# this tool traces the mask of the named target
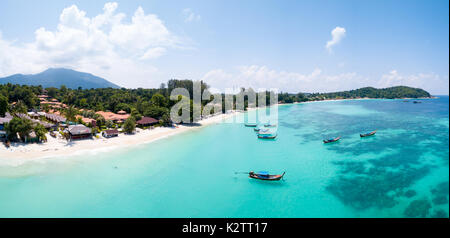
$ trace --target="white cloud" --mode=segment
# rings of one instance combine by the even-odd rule
[[[148,49],[145,54],[141,57],[139,58],[143,60],[149,59],[153,59],[158,58],[166,53],[166,49],[162,47],[156,47],[154,48]]]
[[[101,14],[91,18],[87,17],[85,12],[81,10],[75,5],[64,8],[59,18],[59,22],[56,30],[52,31],[42,27],[35,31],[35,38],[33,42],[25,44],[17,44],[0,37],[0,77],[16,73],[36,73],[50,67],[66,67],[95,74],[105,78],[115,83],[129,87],[145,87],[158,86],[162,76],[154,66],[148,64],[148,59],[155,59],[165,54],[168,49],[178,49],[183,47],[182,41],[167,29],[162,20],[153,14],[145,14],[141,6],[136,10],[129,23],[122,22],[126,15],[122,13],[116,13],[118,3],[106,3]],[[149,78],[155,80],[150,82]]]
[[[433,94],[439,95],[442,94],[449,94],[449,77],[443,78],[438,75],[434,73],[422,73],[407,75],[403,75],[399,74],[397,70],[392,70],[387,74],[383,74],[380,80],[377,81],[376,86],[384,88],[386,87],[397,86],[403,85],[412,87],[421,88]]]
[[[197,14],[196,14],[189,8],[185,8],[187,9],[183,9],[182,14],[183,14],[185,18],[185,22],[199,21],[201,18],[201,16]]]
[[[336,74],[326,74],[320,69],[316,69],[307,74],[292,72],[272,70],[265,66],[252,65],[239,67],[232,73],[219,69],[212,70],[206,73],[202,78],[206,83],[223,92],[227,89],[237,90],[241,87],[251,87],[256,90],[262,88],[266,89],[275,88],[279,91],[288,92],[332,92],[348,90],[372,86],[370,87],[383,88],[397,86],[407,86],[421,88],[433,94],[448,94],[449,78],[442,78],[438,75],[433,73],[426,74],[422,73],[414,75],[404,76],[400,75],[395,69],[389,73],[378,77],[369,78],[355,72],[351,72]]]
[[[332,47],[337,44],[345,37],[346,33],[346,32],[345,28],[339,27],[335,27],[331,32],[332,38],[331,40],[327,42],[326,47],[329,52],[332,52]]]
[[[268,89],[275,88],[279,91],[288,92],[324,92],[346,90],[352,89],[355,87],[363,87],[368,80],[353,72],[335,75],[327,75],[323,74],[322,70],[317,68],[307,74],[303,74],[294,72],[280,71],[272,70],[265,66],[253,65],[238,67],[236,72],[232,73],[228,73],[221,69],[210,70],[201,79],[213,87],[224,91],[228,88],[233,89],[238,89],[241,87],[251,87],[256,90],[263,88]]]

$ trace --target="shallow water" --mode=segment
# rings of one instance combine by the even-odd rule
[[[446,96],[416,104],[399,100],[365,100],[322,102],[279,106],[277,140],[258,140],[253,129],[240,124],[226,123],[207,127],[132,148],[116,150],[108,153],[91,154],[78,158],[60,158],[42,163],[31,163],[13,168],[0,168],[0,217],[436,217],[449,217],[449,100]],[[271,182],[253,180],[235,171],[268,170],[273,173],[286,172],[285,181]],[[339,135],[343,138],[338,142],[324,145],[321,140]],[[359,133],[369,132],[374,129],[378,129],[377,135],[360,139]]]

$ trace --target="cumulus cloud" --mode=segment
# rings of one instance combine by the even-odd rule
[[[0,76],[16,73],[35,73],[50,67],[66,67],[99,75],[115,83],[129,87],[145,87],[158,86],[158,82],[149,81],[150,77],[154,80],[161,76],[157,68],[148,64],[148,60],[163,56],[170,49],[177,49],[183,46],[182,41],[175,35],[169,31],[163,22],[157,15],[145,13],[140,6],[134,13],[129,24],[124,22],[125,14],[116,12],[118,3],[105,3],[102,13],[92,18],[86,17],[86,12],[81,10],[75,5],[70,6],[62,10],[56,30],[52,31],[42,27],[35,31],[35,38],[33,42],[24,44],[17,44],[0,37]]]
[[[232,73],[226,72],[222,69],[217,69],[207,72],[201,79],[213,87],[223,92],[227,89],[237,90],[241,87],[250,87],[255,90],[264,89],[276,89],[285,92],[327,92],[353,89],[355,87],[362,87],[367,81],[367,79],[353,72],[334,75],[328,75],[323,73],[321,69],[316,68],[312,72],[304,74],[293,72],[272,70],[266,66],[251,65],[247,66],[238,67],[236,71]]]
[[[345,36],[346,35],[346,31],[345,28],[341,27],[336,27],[331,31],[332,39],[326,43],[326,47],[329,52],[332,52],[332,47],[339,43]]]
[[[185,9],[183,9],[182,14],[183,14],[185,18],[185,22],[189,22],[198,21],[201,19],[201,16],[197,14],[196,14],[191,10],[193,9],[187,8]]]
[[[239,67],[234,72],[227,72],[222,69],[215,69],[208,72],[201,79],[219,91],[224,92],[228,89],[232,91],[236,91],[243,87],[247,88],[250,87],[257,91],[260,89],[276,89],[285,92],[332,92],[356,89],[356,88],[369,87],[383,88],[395,86],[406,86],[422,88],[433,94],[448,94],[449,77],[443,78],[436,74],[432,73],[427,74],[423,73],[405,76],[401,75],[395,70],[383,75],[370,78],[354,72],[350,72],[335,74],[326,74],[320,69],[316,68],[312,72],[303,74],[294,72],[280,71],[270,69],[266,66],[251,65]]]
[[[376,83],[376,87],[387,87],[404,85],[423,89],[433,94],[439,95],[444,94],[448,95],[449,91],[449,80],[448,76],[444,78],[434,73],[421,73],[408,75],[404,75],[400,74],[397,70],[392,70],[388,73],[382,75],[380,79]]]

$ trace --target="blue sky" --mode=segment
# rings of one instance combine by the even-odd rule
[[[194,1],[117,1],[109,3],[105,1],[38,1],[13,1],[3,0],[0,6],[0,77],[15,73],[37,73],[49,67],[65,67],[92,73],[125,87],[155,87],[171,78],[201,79],[219,90],[236,87],[276,88],[280,91],[299,92],[325,92],[352,89],[366,86],[383,87],[402,85],[424,88],[434,94],[448,94],[449,70],[449,11],[448,1],[268,1],[261,0],[231,1],[198,0]]]

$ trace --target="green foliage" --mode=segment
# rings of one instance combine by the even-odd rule
[[[31,120],[27,119],[17,118],[19,117],[15,117],[8,123],[6,123],[5,127],[5,131],[6,131],[8,135],[8,139],[13,141],[18,139],[16,134],[19,134],[20,138],[20,139],[24,140],[27,135],[31,132],[33,128]]]
[[[26,113],[28,109],[26,105],[20,100],[13,106],[11,111],[17,113]]]
[[[68,121],[74,122],[76,119],[76,115],[78,115],[78,110],[72,106],[69,106],[65,111],[64,113]]]
[[[0,117],[4,117],[6,112],[7,112],[8,104],[8,100],[5,96],[1,95],[0,96]]]
[[[161,118],[160,123],[162,126],[172,126],[172,122],[170,116],[170,114],[169,113],[165,113]]]
[[[131,117],[129,118],[124,122],[123,127],[124,131],[127,133],[131,133],[135,130],[136,126],[136,122],[135,122],[134,118]]]
[[[47,131],[43,125],[39,124],[37,124],[34,129],[36,135],[40,141],[47,141],[47,139],[46,135]]]
[[[45,104],[42,106],[42,110],[47,113],[49,112],[50,108],[51,107],[47,104]]]
[[[329,93],[319,94],[321,96],[328,99],[332,98],[385,98],[389,99],[402,98],[411,98],[428,97],[432,96],[429,93],[422,89],[414,88],[403,86],[398,86],[396,87],[392,87],[388,88],[378,89],[371,87],[367,87],[354,90],[333,93]]]
[[[93,114],[91,118],[94,118],[92,119],[96,120],[96,122],[97,126],[102,127],[105,125],[106,121],[104,117],[98,114]]]
[[[49,88],[47,90],[47,95],[53,98],[56,98],[58,89],[53,87]]]
[[[157,93],[153,95],[150,101],[150,102],[153,106],[160,107],[167,107],[168,103],[166,98],[161,94],[159,93]]]
[[[146,108],[143,114],[144,116],[156,118],[161,118],[164,114],[169,112],[168,108],[155,106],[149,106],[151,107]]]
[[[141,119],[142,117],[142,116],[137,109],[133,108],[132,107],[130,116],[132,117],[137,121]]]
[[[113,128],[114,127],[114,123],[110,120],[106,120],[105,124],[104,125],[108,128]]]
[[[308,95],[300,93],[296,94],[280,93],[278,98],[279,102],[284,103],[300,102],[309,101],[313,101],[329,99],[344,99],[367,98],[383,98],[387,99],[408,98],[419,98],[423,97],[426,98],[432,96],[427,92],[425,90],[403,86],[397,86],[388,88],[378,89],[371,87],[367,87],[354,90],[338,92],[330,93],[320,93],[308,94]]]

